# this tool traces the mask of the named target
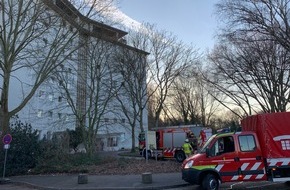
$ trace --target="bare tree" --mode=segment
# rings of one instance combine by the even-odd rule
[[[150,95],[150,97],[148,97],[147,105],[148,117],[148,129],[151,129],[155,127],[155,121],[154,121],[155,119],[154,110],[156,106],[156,102],[154,101],[158,98],[156,98],[154,93],[155,89],[156,88],[152,87],[149,83],[147,86],[148,95]],[[159,125],[163,125],[160,122],[159,120]]]
[[[176,110],[177,114],[181,115],[185,124],[202,124],[203,126],[210,127],[211,125],[211,119],[219,109],[219,104],[213,96],[213,92],[216,97],[220,97],[204,80],[203,82],[201,75],[197,71],[191,70],[188,73],[188,77],[182,76],[178,77],[178,79],[174,84],[173,97],[172,106],[171,106],[173,110]]]
[[[171,109],[176,110],[174,115],[181,116],[182,119],[184,124],[187,124],[200,123],[200,118],[198,112],[198,100],[197,98],[195,80],[192,78],[179,76],[175,82],[174,81],[173,89],[171,93],[173,95],[171,95],[173,100],[167,100],[172,103]]]
[[[145,24],[143,28],[141,28],[136,32],[129,32],[130,36],[127,41],[135,48],[144,50],[149,53],[148,59],[145,60],[144,52],[132,54],[132,52],[126,50],[126,52],[122,51],[120,55],[116,58],[119,62],[118,69],[121,70],[122,76],[124,80],[122,85],[123,91],[120,89],[118,97],[123,111],[129,121],[132,130],[132,134],[134,134],[134,128],[136,124],[136,118],[142,130],[144,130],[142,119],[144,110],[147,112],[147,107],[154,105],[155,126],[158,126],[159,118],[163,108],[165,100],[168,94],[169,89],[177,76],[178,76],[190,66],[196,63],[197,54],[192,47],[188,47],[178,40],[172,35],[164,31],[159,31],[152,25]],[[151,102],[155,101],[155,104],[147,104],[150,99]],[[150,86],[150,90],[148,92],[148,86]],[[156,99],[152,100],[153,97],[157,97]],[[132,143],[132,150],[134,148]]]
[[[147,97],[152,98],[158,98],[150,101],[154,102],[154,113],[155,127],[158,127],[159,123],[160,116],[162,112],[166,98],[167,98],[169,90],[176,78],[182,74],[186,69],[195,64],[197,59],[198,55],[196,51],[193,47],[185,45],[182,41],[178,41],[176,37],[170,33],[163,31],[159,31],[153,26],[147,25],[146,35],[149,41],[147,48],[145,50],[150,53],[148,60],[148,66],[149,70],[148,75],[150,79],[150,84],[153,90],[154,96],[150,95]]]
[[[131,151],[134,152],[135,148],[136,129],[139,125],[140,131],[144,131],[144,122],[148,123],[147,122],[147,118],[144,118],[144,115],[147,115],[147,111],[146,107],[148,99],[147,100],[146,70],[146,57],[147,53],[137,49],[133,48],[129,49],[124,47],[115,57],[116,62],[116,66],[115,70],[121,75],[120,81],[122,81],[116,97],[120,105],[121,110],[128,122],[130,126],[131,136],[132,140],[132,144]]]
[[[77,8],[72,5],[70,1],[64,0],[51,1],[47,0],[40,1],[28,0],[18,0],[6,1],[2,0],[0,3],[1,14],[0,43],[0,50],[1,56],[0,60],[1,74],[1,89],[0,122],[0,128],[5,134],[9,129],[9,122],[10,118],[22,109],[34,95],[36,91],[46,79],[48,79],[58,66],[64,63],[70,55],[78,50],[79,46],[72,46],[77,40],[77,35],[83,28],[83,23],[76,18],[84,18],[78,10],[82,10],[87,17],[96,13],[90,6],[94,7],[100,1],[91,1],[89,5],[81,2]],[[13,106],[9,107],[12,102],[9,95],[9,90],[13,87],[21,90],[21,96],[18,102],[13,101]]]
[[[34,94],[36,90],[48,77],[53,70],[60,64],[65,61],[65,58],[74,51],[68,48],[71,40],[75,37],[75,33],[70,32],[64,28],[60,26],[60,19],[57,15],[47,11],[47,7],[42,2],[38,2],[25,0],[21,0],[17,1],[1,1],[1,28],[0,45],[1,57],[0,61],[1,71],[1,82],[2,80],[1,91],[0,128],[5,134],[9,129],[9,119],[24,107]],[[22,95],[21,100],[14,108],[10,109],[8,106],[11,100],[9,98],[9,90],[12,84],[22,88]],[[23,76],[22,70],[29,71],[34,80],[30,82],[24,79],[27,75]],[[27,93],[26,89],[30,89]],[[67,52],[64,54],[61,52]]]
[[[239,1],[221,1],[217,6],[217,13],[221,15],[225,23],[220,35],[220,42],[211,53],[209,57],[212,63],[207,72],[212,74],[206,78],[213,86],[228,97],[226,100],[220,101],[224,106],[231,110],[240,117],[259,112],[269,112],[286,111],[289,100],[289,45],[288,41],[289,29],[289,25],[287,17],[287,12],[289,12],[289,1],[237,0]],[[239,108],[239,112],[235,112],[235,108]]]
[[[211,118],[211,127],[215,133],[215,130],[221,129],[225,129],[226,128],[233,132],[236,131],[240,131],[240,119],[241,119],[238,115],[234,114],[239,112],[239,110],[235,110],[235,113],[230,110],[224,110],[224,112],[223,114],[215,115]]]
[[[235,43],[234,46],[220,46],[211,54],[210,59],[214,66],[210,68],[212,75],[208,79],[215,87],[228,96],[228,101],[221,101],[227,108],[231,109],[238,107],[243,111],[241,117],[244,115],[250,115],[261,111],[266,112],[273,112],[286,111],[289,100],[289,58],[289,52],[279,45],[270,41],[253,41],[251,42]]]
[[[216,100],[217,96],[222,101],[224,97],[222,93],[220,93],[213,88],[213,86],[209,85],[202,78],[202,76],[199,72],[198,75],[195,77],[196,81],[196,93],[197,97],[198,107],[199,108],[197,113],[200,115],[201,120],[201,124],[206,127],[213,127],[211,122],[213,117],[217,117],[217,113],[219,112],[221,107],[220,103]]]
[[[72,69],[71,77],[67,77],[67,73],[63,72],[57,73],[58,80],[62,81],[60,90],[65,90],[63,94],[69,105],[76,119],[78,126],[83,130],[84,141],[85,147],[89,155],[93,155],[96,136],[99,130],[104,124],[104,118],[112,109],[111,101],[115,95],[118,88],[115,84],[116,80],[113,75],[112,63],[113,59],[111,55],[116,52],[116,45],[104,40],[105,39],[90,37],[85,43],[87,44],[83,46],[86,56],[84,56],[82,61],[83,65],[76,64],[73,60],[69,67]],[[77,76],[78,83],[73,87],[70,85],[72,80],[75,80],[75,76]],[[83,97],[78,97],[76,90],[78,87],[82,92]],[[86,106],[79,106],[83,104]]]
[[[278,43],[283,47],[288,50],[290,50],[290,26],[288,17],[289,9],[289,0],[276,0],[272,1],[262,0],[238,0],[234,1],[228,0],[224,0],[217,4],[217,9],[216,13],[220,16],[221,20],[225,23],[225,27],[222,31],[223,35],[231,37],[244,37],[235,34],[246,34],[249,36],[253,35],[257,35],[263,36],[264,40],[276,41]],[[244,38],[240,38],[241,40]]]

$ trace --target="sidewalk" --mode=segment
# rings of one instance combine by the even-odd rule
[[[0,184],[0,189],[7,187],[7,190],[20,190],[24,189],[29,190],[33,189],[44,190],[119,190],[134,190],[132,189],[141,190],[147,190],[178,189],[199,189],[198,185],[191,185],[183,181],[180,173],[164,173],[160,174],[152,174],[152,184],[146,184],[142,183],[142,175],[109,175],[105,176],[93,175],[88,175],[88,184],[78,184],[78,175],[51,175],[29,176],[23,176],[13,177],[9,178],[11,183],[5,187]],[[278,189],[281,190],[286,190],[290,189],[290,183],[276,183],[265,181],[253,181],[251,182],[237,182],[227,183],[221,184],[220,189],[223,190],[233,189],[234,190],[250,189],[255,190],[259,189],[268,190]]]
[[[126,189],[158,189],[175,188],[190,185],[181,179],[181,173],[163,173],[161,174],[152,174],[152,183],[148,184],[142,183],[142,175],[110,175],[104,176],[92,175],[88,175],[88,184],[78,184],[78,175],[53,175],[31,176],[23,176],[13,177],[9,178],[13,184],[25,185],[29,187],[33,187],[38,189],[49,190],[61,189],[64,190],[98,190],[103,189],[107,190]]]

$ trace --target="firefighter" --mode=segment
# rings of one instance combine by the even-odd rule
[[[187,135],[189,136],[187,136],[193,150],[192,152],[193,152],[197,151],[197,139],[192,131],[190,131]]]
[[[199,143],[199,148],[201,148],[204,144],[206,141],[206,135],[204,131],[202,129],[200,132],[199,138],[199,142],[198,145]]]
[[[185,142],[182,146],[182,148],[185,154],[186,158],[188,158],[191,154],[193,150],[192,146],[190,144],[188,139],[185,139]]]

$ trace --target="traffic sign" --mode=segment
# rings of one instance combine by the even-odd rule
[[[10,144],[12,140],[12,136],[10,134],[6,134],[3,138],[3,142],[5,144],[3,145]]]

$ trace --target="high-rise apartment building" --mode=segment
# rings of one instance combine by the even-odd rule
[[[18,114],[21,120],[31,124],[33,128],[39,130],[41,137],[51,138],[53,133],[64,131],[68,129],[72,130],[78,127],[84,127],[88,130],[93,129],[96,135],[94,141],[97,150],[118,150],[122,148],[132,148],[132,131],[134,132],[136,147],[138,142],[138,135],[142,127],[147,128],[147,112],[145,104],[146,96],[146,71],[145,66],[147,53],[126,44],[124,39],[127,33],[123,31],[92,19],[85,16],[67,0],[43,0],[43,6],[46,6],[47,18],[53,15],[59,18],[58,24],[51,31],[57,33],[59,27],[64,27],[67,31],[71,31],[71,35],[62,38],[72,38],[64,42],[69,44],[68,48],[62,50],[59,55],[66,58],[47,78],[37,90],[33,97],[27,104]],[[48,32],[40,41],[45,44],[51,42]],[[25,80],[28,81],[35,76],[27,70],[22,74],[26,75]],[[21,92],[14,89],[16,93],[14,95]],[[142,78],[141,83],[138,79]],[[15,96],[16,99],[21,96]],[[45,49],[42,51],[50,51]]]

